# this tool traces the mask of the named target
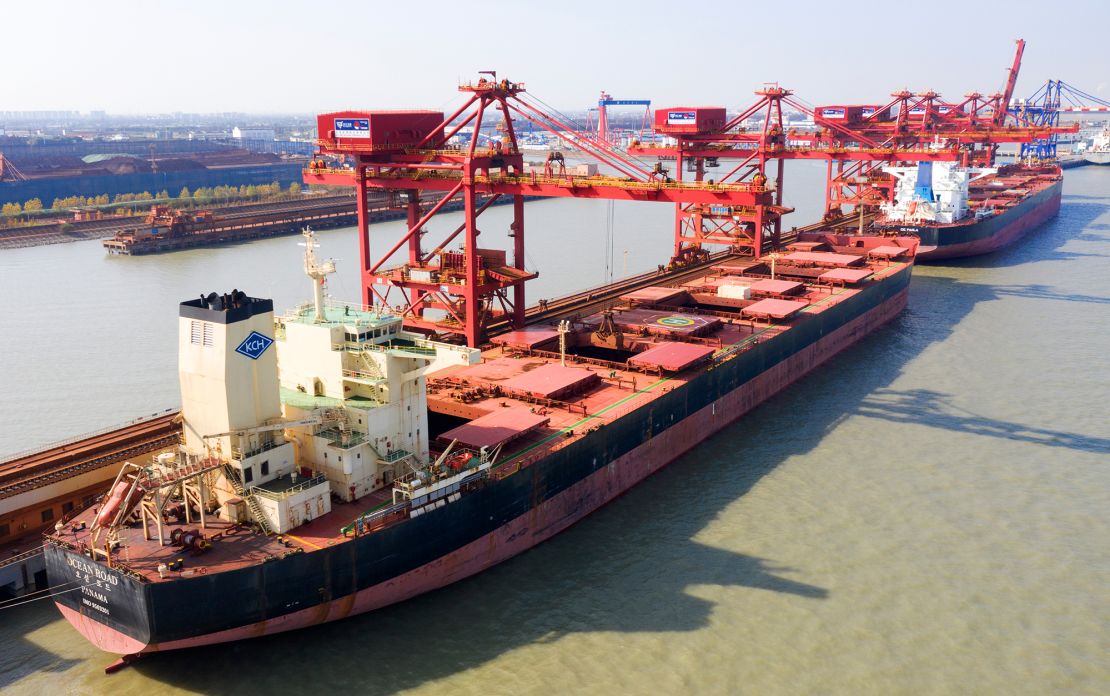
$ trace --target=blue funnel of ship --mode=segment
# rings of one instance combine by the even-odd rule
[[[932,186],[933,176],[933,163],[930,161],[923,161],[918,163],[917,181],[915,188],[915,198],[920,200],[933,201],[933,190]]]

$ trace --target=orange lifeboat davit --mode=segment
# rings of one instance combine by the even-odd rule
[[[141,496],[129,499],[128,494],[132,486],[132,480],[124,479],[116,482],[105,501],[104,505],[94,520],[94,527],[109,527],[122,507],[125,511],[124,517],[133,510]]]

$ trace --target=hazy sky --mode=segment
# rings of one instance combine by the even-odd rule
[[[750,92],[766,81],[777,81],[812,103],[876,102],[895,88],[936,89],[951,100],[973,88],[988,94],[1000,88],[1018,36],[1028,40],[1017,96],[1027,96],[1049,76],[1110,99],[1110,0],[1009,1],[887,0],[704,2],[690,0],[505,2],[329,0],[30,1],[4,0],[0,7],[4,44],[0,110],[51,109],[106,110],[113,113],[182,111],[313,112],[348,107],[446,107],[457,100],[456,84],[487,68],[527,85],[528,91],[563,110],[587,107],[603,88],[618,98],[651,98],[657,105],[710,104],[741,107],[755,101]]]

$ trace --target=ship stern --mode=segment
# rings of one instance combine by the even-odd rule
[[[149,650],[151,634],[146,587],[144,582],[120,570],[95,561],[73,549],[49,541],[44,547],[44,557],[55,603],[61,613],[77,631],[102,651],[123,655],[138,654]]]

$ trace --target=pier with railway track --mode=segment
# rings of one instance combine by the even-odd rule
[[[127,423],[49,445],[44,448],[12,455],[0,462],[0,594],[14,594],[29,588],[45,586],[46,580],[42,574],[41,533],[96,502],[122,462],[175,446],[180,440],[181,428],[178,409],[168,409]]]

